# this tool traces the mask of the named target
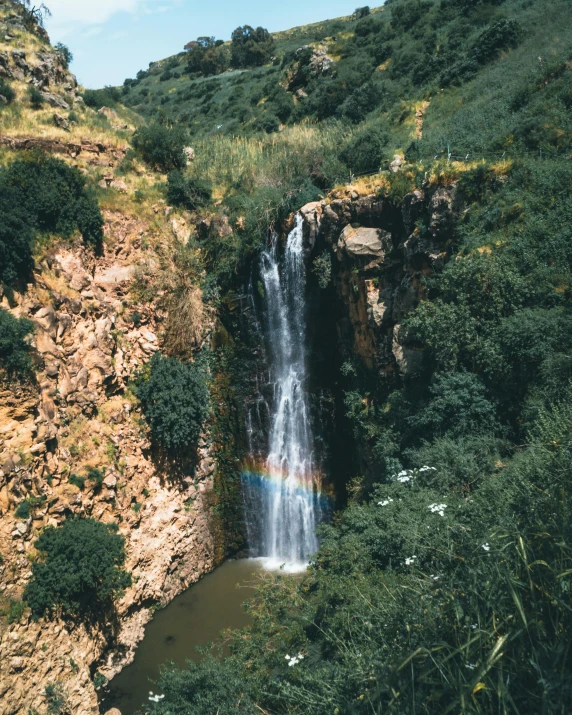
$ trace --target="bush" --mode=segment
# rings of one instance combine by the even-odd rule
[[[99,251],[103,240],[103,219],[96,200],[86,188],[85,179],[77,168],[69,166],[61,160],[38,154],[32,154],[23,159],[19,159],[0,170],[0,279],[6,282],[27,278],[32,266],[32,250],[35,233],[53,233],[68,238],[78,229],[87,244]]]
[[[24,598],[29,605],[35,617],[54,614],[83,618],[104,616],[109,610],[113,602],[131,582],[131,575],[122,569],[126,558],[124,538],[117,534],[118,527],[114,524],[106,524],[90,519],[67,519],[59,528],[47,527],[34,544],[41,557],[32,564],[32,577],[25,590]]]
[[[86,90],[83,95],[83,100],[87,106],[97,110],[104,106],[113,106],[121,101],[121,89],[114,87],[106,86],[105,88],[97,90]]]
[[[26,338],[33,332],[33,323],[25,318],[16,318],[6,310],[0,308],[0,366],[6,373],[9,379],[16,377],[21,378],[31,377],[33,366],[30,356],[30,346]]]
[[[78,475],[74,473],[71,473],[68,479],[68,482],[83,491],[85,487],[86,478]]]
[[[157,352],[151,360],[147,374],[143,375],[136,384],[135,391],[141,401],[143,412],[150,426],[152,437],[155,442],[173,452],[190,447],[197,442],[202,426],[207,415],[209,398],[204,371],[197,363],[184,363],[174,358],[165,358]]]
[[[133,146],[141,155],[144,161],[156,169],[166,172],[186,168],[187,160],[183,150],[189,141],[186,131],[180,126],[170,128],[162,124],[155,123],[145,127],[138,129],[133,136]]]
[[[357,7],[352,16],[355,19],[361,19],[366,17],[370,15],[370,8],[369,6],[366,6],[358,8]]]
[[[431,396],[430,401],[408,420],[426,440],[436,436],[448,436],[453,438],[493,432],[498,428],[495,407],[487,398],[485,387],[476,375],[467,372],[439,374],[429,389]]]
[[[8,618],[8,624],[17,623],[20,621],[26,609],[26,605],[24,602],[12,599],[11,598],[9,603]]]
[[[341,152],[340,157],[351,170],[355,174],[371,172],[379,169],[385,155],[385,150],[390,140],[389,132],[382,126],[375,126],[359,130],[349,141],[345,148]]]
[[[54,46],[61,63],[65,69],[69,69],[70,65],[73,60],[73,55],[70,49],[64,44],[59,42]]]
[[[0,95],[6,99],[7,104],[9,104],[15,99],[16,95],[15,91],[12,88],[6,81],[3,77],[0,77]]]
[[[474,44],[471,55],[479,64],[485,64],[495,59],[503,50],[517,47],[523,34],[522,29],[516,20],[508,20],[504,19],[497,22],[490,27],[483,31]]]
[[[185,208],[192,211],[206,205],[210,201],[212,192],[211,185],[207,182],[185,176],[183,172],[178,169],[169,173],[167,187],[167,199],[170,205]]]
[[[31,86],[28,91],[28,96],[30,103],[31,108],[35,110],[40,110],[44,105],[45,101],[42,93],[36,86]]]
[[[92,483],[95,490],[99,490],[102,487],[105,474],[104,470],[97,468],[93,468],[88,471],[87,478]]]

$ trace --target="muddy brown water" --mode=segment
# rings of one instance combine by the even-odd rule
[[[165,608],[157,612],[146,628],[145,635],[137,649],[134,661],[110,682],[100,706],[100,712],[104,713],[112,707],[118,708],[123,715],[133,715],[141,711],[142,706],[149,703],[149,692],[158,692],[154,682],[158,678],[160,665],[170,660],[183,667],[187,659],[197,662],[205,657],[195,649],[216,639],[220,631],[228,628],[237,629],[249,625],[250,619],[242,604],[251,597],[259,580],[262,565],[255,559],[228,561],[177,597]]]

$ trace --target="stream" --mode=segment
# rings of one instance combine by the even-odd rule
[[[134,662],[122,670],[111,682],[100,708],[102,713],[114,707],[119,709],[123,715],[135,715],[144,704],[149,704],[149,691],[156,692],[154,681],[158,678],[160,665],[173,660],[177,665],[184,666],[186,660],[198,662],[204,656],[196,651],[197,646],[203,646],[214,640],[223,629],[239,629],[249,624],[250,619],[242,604],[253,595],[261,565],[256,559],[229,560],[177,597],[167,606],[155,614],[151,622],[146,626],[145,637],[137,649]]]

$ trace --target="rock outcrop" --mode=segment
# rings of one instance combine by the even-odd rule
[[[424,295],[426,277],[442,266],[448,255],[455,222],[462,210],[455,184],[447,186],[432,186],[428,184],[421,190],[413,190],[397,205],[377,194],[360,196],[351,188],[326,200],[309,204],[300,210],[304,220],[304,233],[307,251],[316,253],[326,249],[334,255],[332,274],[337,298],[337,320],[340,348],[345,359],[359,356],[366,368],[388,376],[411,374],[419,368],[422,354],[408,338],[401,325],[404,317],[415,308]]]

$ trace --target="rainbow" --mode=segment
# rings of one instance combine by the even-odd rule
[[[241,476],[242,480],[252,486],[256,486],[262,490],[280,491],[283,487],[283,481],[293,476],[282,470],[276,469],[270,469],[268,464],[263,464],[259,462],[249,461],[241,467]],[[295,494],[302,496],[312,492],[320,502],[327,503],[330,499],[330,488],[326,487],[322,471],[316,471],[294,475],[294,486]]]

